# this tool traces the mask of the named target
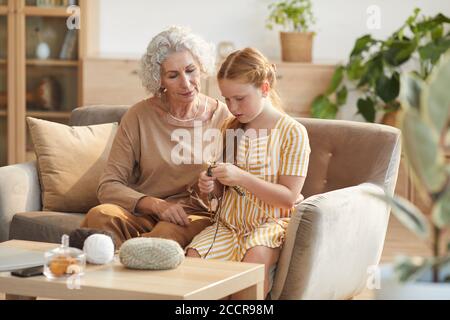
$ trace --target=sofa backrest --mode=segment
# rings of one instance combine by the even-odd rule
[[[82,107],[77,108],[72,111],[71,116],[69,120],[69,125],[74,126],[83,126],[116,122],[119,122],[122,117],[130,107],[129,105],[95,105]]]
[[[397,178],[401,147],[400,130],[390,126],[356,122],[352,121],[301,118],[296,119],[305,126],[308,132],[312,152],[311,153],[308,174],[302,193],[305,197],[356,185],[366,182],[372,182],[385,188],[389,193],[393,194]],[[124,113],[128,110],[129,106],[121,105],[116,106],[108,105],[98,105],[78,108],[73,111],[70,120],[70,125],[80,126],[113,122],[119,122]]]
[[[298,119],[306,128],[310,139],[311,153],[307,179],[302,192],[305,197],[361,184],[367,182],[373,183],[383,187],[392,196],[396,184],[401,153],[401,137],[399,129],[386,125],[339,120],[330,120],[302,118]]]

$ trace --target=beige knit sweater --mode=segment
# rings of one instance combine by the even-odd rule
[[[102,204],[109,203],[121,206],[130,212],[134,213],[137,202],[145,196],[155,197],[184,204],[186,213],[205,212],[205,207],[197,203],[193,204],[187,191],[189,187],[197,184],[199,173],[206,168],[206,164],[194,164],[194,150],[197,156],[199,151],[198,139],[194,142],[194,135],[203,134],[208,128],[220,128],[226,118],[230,115],[225,104],[201,95],[202,99],[207,99],[207,108],[201,108],[200,120],[189,122],[180,122],[172,119],[154,97],[142,101],[131,107],[123,117],[117,132],[104,173],[101,178],[97,192],[98,199]],[[192,137],[191,143],[185,143],[181,159],[191,158],[191,164],[187,163],[178,164],[173,162],[173,149],[180,146],[179,141],[172,141],[175,130]],[[203,151],[207,143],[200,147]]]

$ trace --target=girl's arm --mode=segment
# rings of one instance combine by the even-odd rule
[[[244,188],[261,200],[270,205],[283,208],[291,209],[295,204],[299,198],[305,181],[305,177],[297,176],[280,176],[277,184],[265,181],[231,164],[226,164],[220,164],[217,168],[213,169],[213,174],[222,184],[230,186],[240,186]]]
[[[295,176],[280,176],[277,184],[265,181],[249,173],[244,171],[245,173],[242,178],[242,181],[240,185],[256,196],[259,199],[270,205],[287,209],[291,209],[296,203],[300,196],[305,181],[305,177]]]

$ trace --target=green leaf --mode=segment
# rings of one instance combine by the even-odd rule
[[[445,167],[445,160],[442,151],[439,147],[439,136],[433,128],[428,125],[420,116],[416,109],[409,109],[405,111],[401,127],[403,140],[403,145],[409,164],[419,180],[430,194],[441,192],[445,185],[447,177]]]
[[[439,25],[432,29],[431,31],[431,36],[433,41],[436,41],[443,37],[444,29],[443,25]]]
[[[358,88],[368,84],[371,86],[375,85],[376,81],[381,74],[383,74],[383,62],[382,55],[383,54],[379,53],[375,55],[364,65],[364,70],[360,80],[357,86]]]
[[[386,194],[381,195],[377,193],[369,192],[372,196],[384,201],[390,205],[394,214],[399,221],[407,228],[414,233],[420,237],[424,239],[428,238],[430,234],[430,230],[429,225],[427,219],[421,211],[415,206],[407,200],[401,197],[397,196],[392,197]]]
[[[444,129],[450,115],[450,50],[443,58],[441,62],[434,68],[427,81],[429,85],[424,88],[421,105],[423,106],[423,114],[427,120],[431,122],[434,126],[436,131],[439,133]]]
[[[390,79],[383,74],[379,77],[376,83],[376,93],[383,101],[387,103],[397,98],[399,94],[400,88],[400,83],[399,76],[398,72],[394,72]]]
[[[399,66],[408,60],[416,49],[416,45],[415,41],[402,41],[396,40],[398,41],[393,41],[392,45],[384,52],[384,58],[386,62],[392,66]]]
[[[418,32],[423,33],[425,33],[434,29],[439,26],[443,26],[444,23],[450,23],[450,19],[444,15],[440,13],[433,18],[426,18],[422,21],[418,23],[417,23],[416,27]]]
[[[450,47],[450,39],[439,39],[439,40],[435,42],[431,42],[426,45],[421,47],[418,49],[419,55],[422,60],[428,60],[434,65],[438,61],[442,54],[446,52]]]
[[[401,84],[401,89],[400,98],[402,102],[404,109],[408,109],[410,107],[420,110],[420,102],[422,91],[424,86],[424,82],[421,78],[411,72],[410,74],[406,74],[402,75]]]
[[[398,111],[401,107],[401,104],[396,100],[392,100],[394,101],[391,101],[384,106],[383,111],[386,113]]]
[[[432,211],[432,215],[433,221],[439,228],[443,228],[450,225],[450,188],[448,188],[447,192],[444,193],[438,200],[435,204]]]
[[[368,34],[357,39],[350,55],[350,57],[352,57],[358,55],[359,55],[369,47],[371,47],[369,46],[375,42],[375,40],[370,36],[372,35]]]
[[[350,80],[355,80],[361,78],[362,75],[364,70],[364,66],[362,63],[362,58],[360,57],[353,57],[350,61],[347,66],[347,75]]]
[[[268,7],[270,13],[267,21],[274,24],[280,25],[286,31],[290,31],[307,32],[311,26],[315,23],[315,18],[313,14],[310,0],[288,0],[270,4]]]
[[[370,122],[374,122],[375,120],[375,113],[376,115],[374,102],[369,98],[365,98],[367,99],[360,98],[357,102],[357,107],[360,114],[364,117],[366,121]]]
[[[313,101],[312,106],[312,115],[314,118],[329,119],[334,119],[336,118],[337,110],[337,106],[330,101],[329,98],[323,95],[320,95]]]
[[[348,91],[345,85],[337,92],[336,97],[336,104],[339,106],[341,106],[345,104],[347,100],[348,92]]]
[[[439,22],[440,23],[450,23],[450,18],[441,13],[439,13],[435,18],[435,20]]]
[[[432,262],[428,259],[423,257],[414,257],[400,256],[396,257],[394,265],[394,272],[397,276],[400,282],[404,282],[417,280],[422,275],[432,266]]]
[[[335,71],[332,77],[331,82],[325,93],[325,95],[329,95],[334,92],[341,83],[343,79],[344,66],[338,66],[335,70]]]

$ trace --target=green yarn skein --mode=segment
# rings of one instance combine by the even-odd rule
[[[143,237],[130,239],[124,242],[121,247],[119,253],[120,262],[126,267],[132,269],[160,270],[169,269],[173,269],[179,266],[184,261],[184,252],[180,245],[176,241],[159,238],[145,238]]]

